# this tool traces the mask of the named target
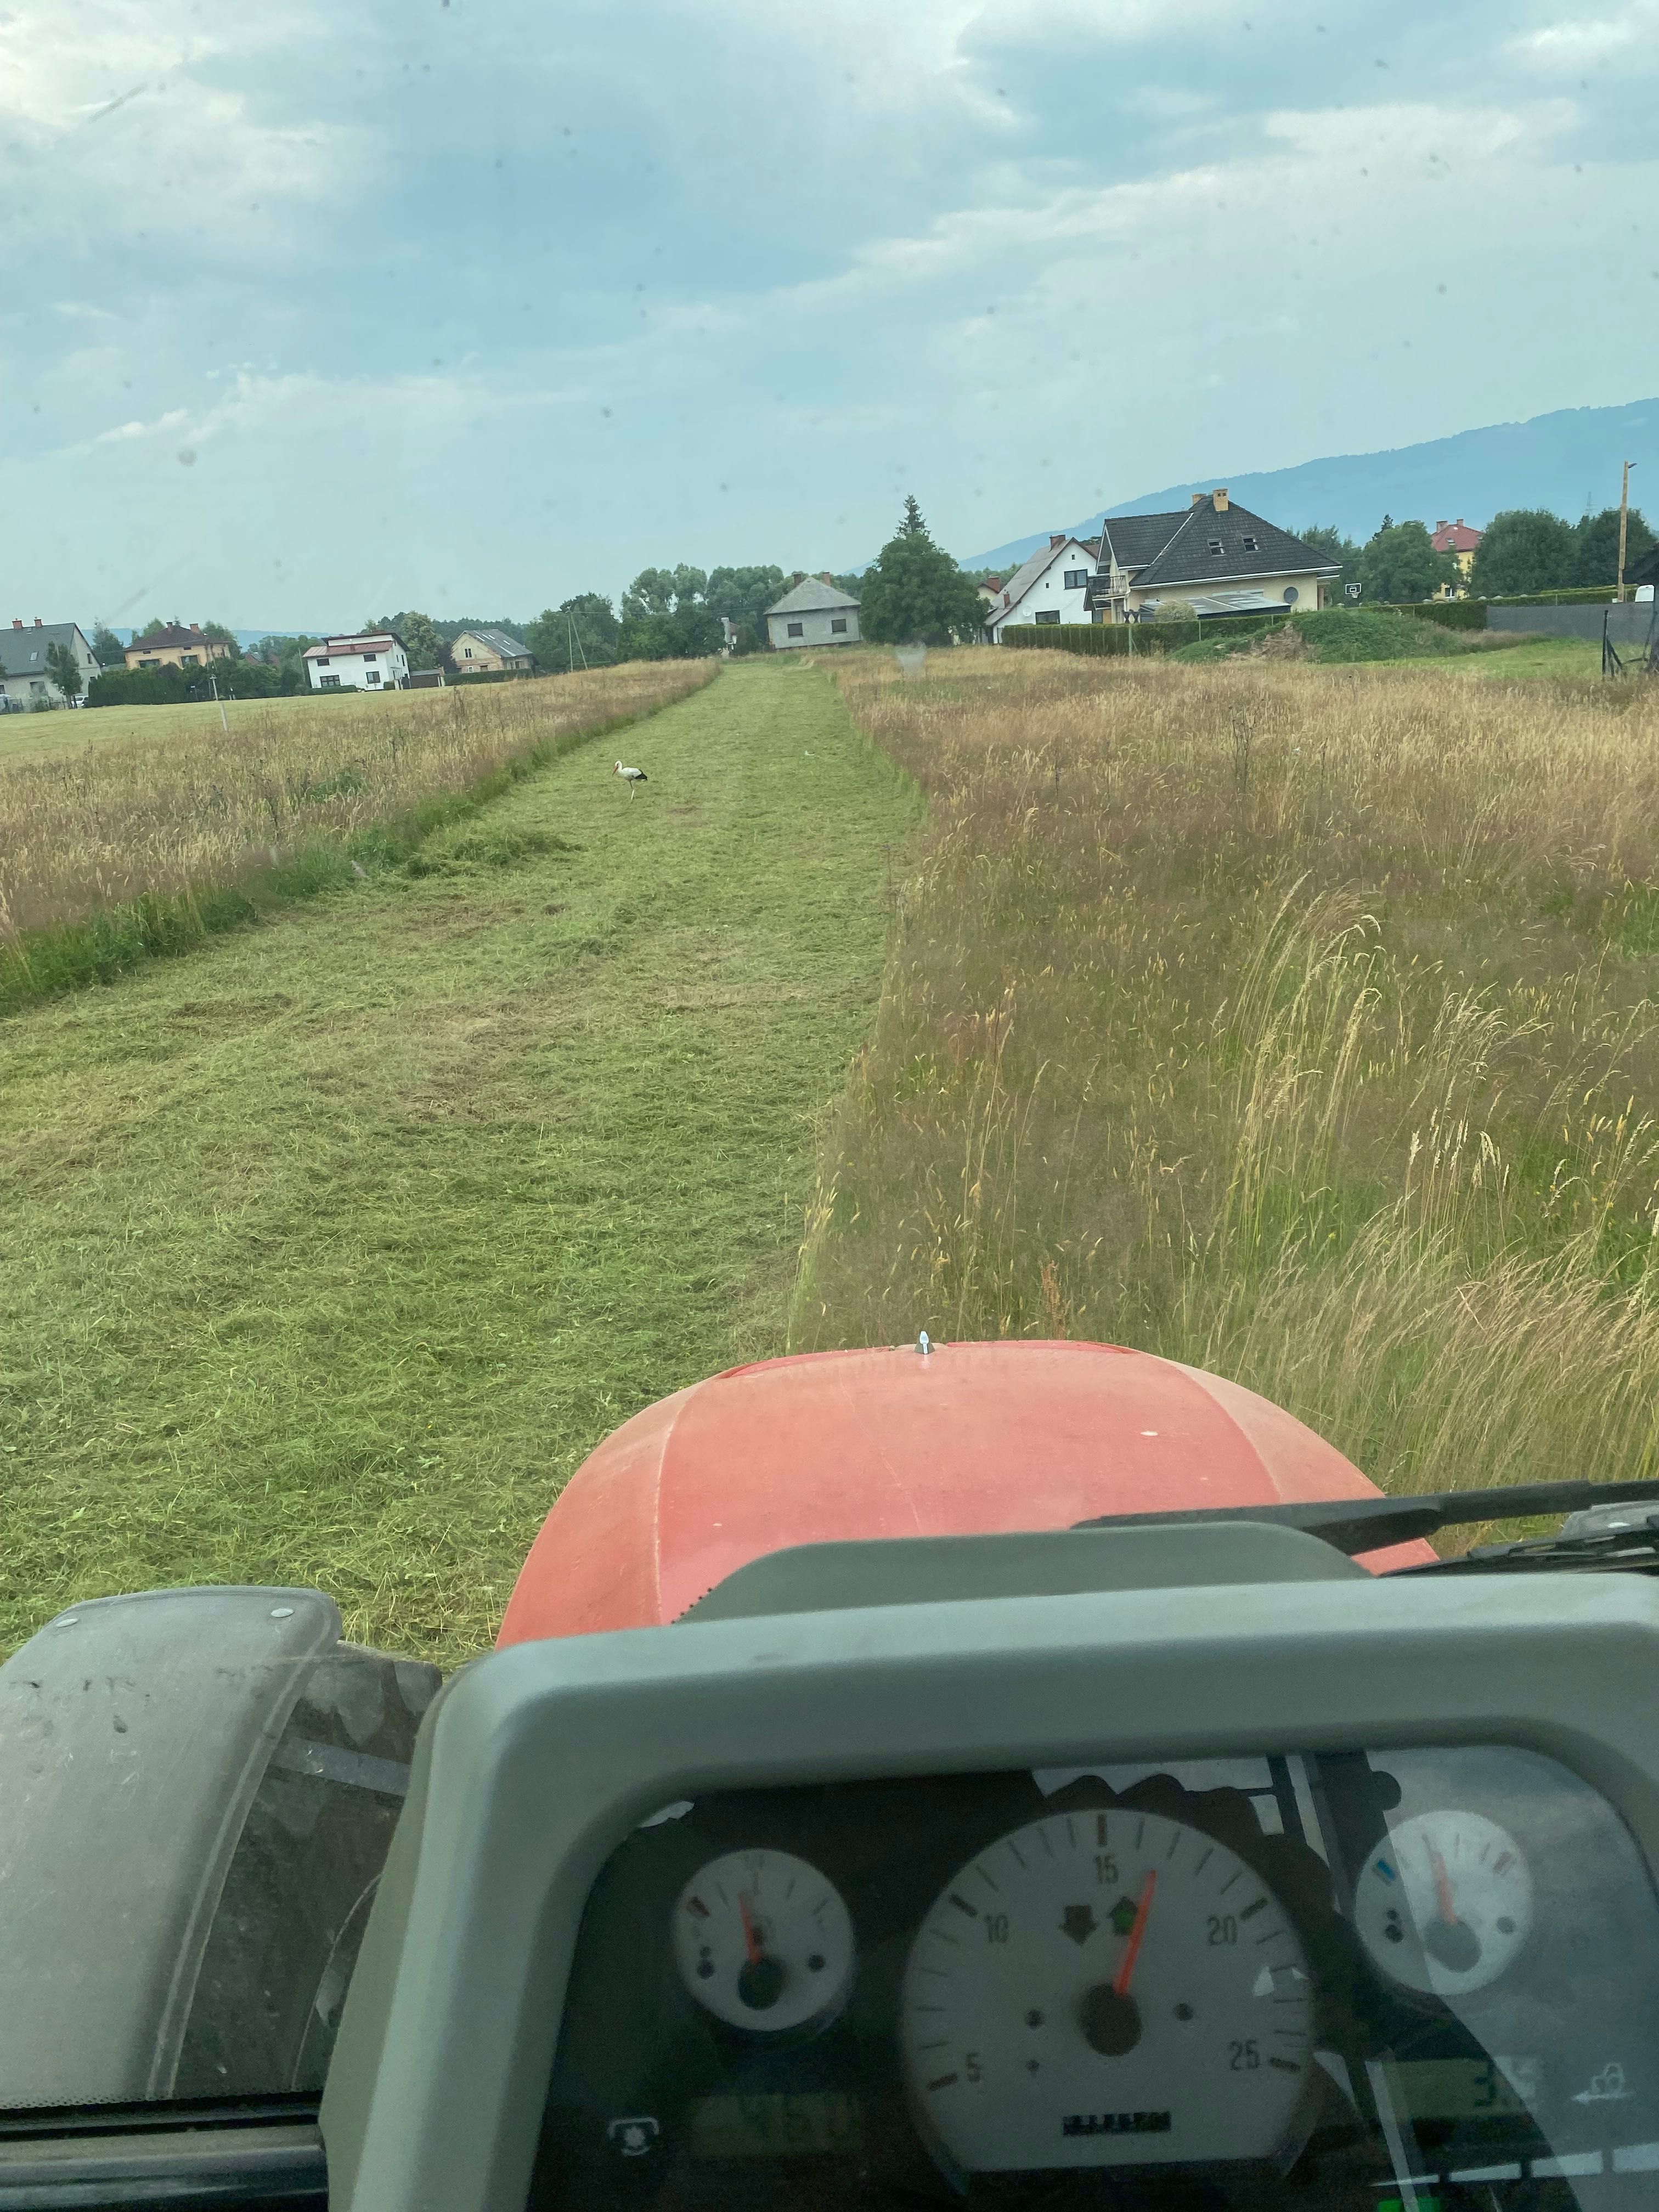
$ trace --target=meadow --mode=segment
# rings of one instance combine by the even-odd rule
[[[639,1407],[714,1370],[780,1350],[823,1123],[874,1017],[886,938],[886,848],[902,847],[920,811],[915,790],[860,735],[825,679],[777,664],[732,669],[629,732],[626,752],[651,778],[636,798],[611,775],[611,744],[569,748],[389,866],[118,981],[38,1004],[0,1023],[0,1638],[9,1645],[74,1597],[203,1580],[318,1583],[337,1595],[355,1636],[456,1662],[489,1642],[520,1559],[562,1481],[599,1437]],[[538,691],[531,686],[466,695],[464,734]],[[439,699],[423,743],[454,744],[453,701]]]
[[[325,702],[337,712],[356,715],[395,712],[416,694],[362,690],[328,695],[328,702],[308,691],[265,699],[184,702],[164,705],[126,705],[0,715],[0,763],[137,738],[148,741],[187,734],[221,734],[228,728],[239,730],[262,716],[283,717],[321,710]]]
[[[915,682],[871,656],[837,672],[855,718],[928,793],[929,823],[903,880],[881,1012],[826,1146],[792,1318],[798,1346],[1015,1334],[1116,1340],[1222,1371],[1291,1408],[1390,1490],[1659,1471],[1659,700],[1650,688],[1504,682],[1498,653],[1468,684],[1444,668],[1325,668],[1246,658],[1187,667],[981,650],[934,655]]]

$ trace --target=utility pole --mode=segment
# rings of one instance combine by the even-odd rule
[[[218,706],[223,731],[228,736],[228,722],[225,714],[224,704],[217,691],[216,676],[210,672],[210,681],[212,697]],[[1622,580],[1622,538],[1620,572]]]
[[[1624,462],[1620,506],[1616,599],[1618,603],[1624,604],[1627,536],[1629,476],[1633,464],[1628,460]]]

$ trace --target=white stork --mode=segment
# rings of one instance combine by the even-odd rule
[[[627,765],[618,759],[615,765],[614,774],[623,779],[628,785],[630,799],[634,796],[637,786],[648,780],[646,772],[641,768]]]

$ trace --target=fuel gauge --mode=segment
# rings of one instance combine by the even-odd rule
[[[1453,1998],[1484,1988],[1504,1972],[1528,1941],[1533,1918],[1533,1883],[1527,1860],[1512,1837],[1495,1822],[1472,1812],[1448,1809],[1424,1812],[1400,1824],[1369,1859],[1358,1880],[1353,1905],[1357,1931],[1375,1963],[1396,1983],[1425,1994]]]
[[[676,1961],[686,1988],[700,2005],[727,2025],[769,2036],[826,2021],[839,2012],[851,1987],[856,1958],[851,1917],[839,1893],[823,1874],[800,1857],[776,1850],[756,1849],[726,1854],[708,1863],[687,1883],[674,1907],[672,1935]]]

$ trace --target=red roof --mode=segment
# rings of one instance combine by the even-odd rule
[[[398,641],[388,632],[332,637],[307,648],[303,656],[306,660],[387,651],[397,644]]]
[[[1483,533],[1468,526],[1460,518],[1455,522],[1437,521],[1431,542],[1437,551],[1459,553],[1474,551],[1481,543]]]

